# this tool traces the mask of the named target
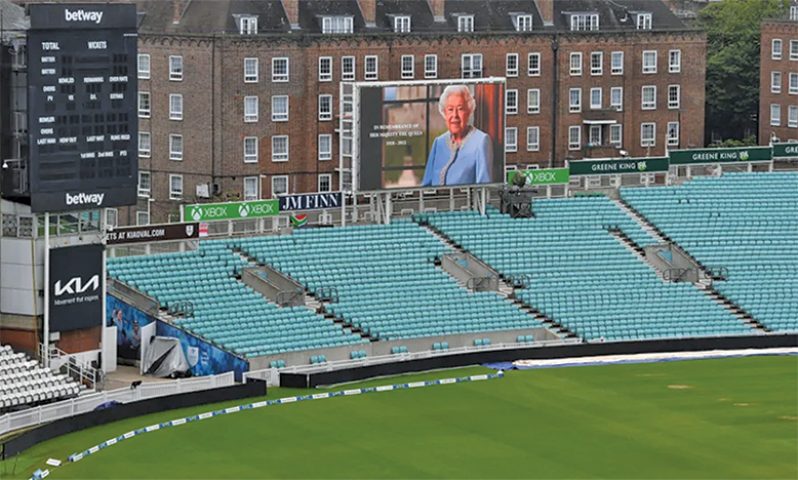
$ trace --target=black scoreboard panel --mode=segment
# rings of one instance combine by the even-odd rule
[[[98,4],[30,4],[29,9],[31,24],[27,39],[28,57],[28,118],[31,206],[34,212],[72,211],[136,204],[138,123],[137,112],[137,56],[136,7],[131,4]]]

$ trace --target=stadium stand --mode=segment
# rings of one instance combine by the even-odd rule
[[[2,345],[0,349],[0,412],[22,409],[39,404],[77,396],[81,390],[81,386],[66,375],[58,375],[46,368],[40,368],[35,360],[31,360],[23,353],[15,353],[9,345]]]
[[[773,331],[798,332],[798,217],[798,174],[787,172],[770,173],[729,173],[719,177],[698,177],[679,186],[655,188],[622,188],[621,193],[623,200],[658,229],[662,234],[676,243],[693,256],[701,265],[710,270],[723,267],[728,273],[714,283],[715,289],[749,313],[761,324]]]
[[[474,212],[427,213],[419,218],[508,277],[528,275],[533,280],[529,286],[516,294],[525,302],[588,341],[637,340],[706,336],[750,334],[754,331],[690,283],[665,283],[653,269],[610,232],[620,232],[639,248],[657,242],[607,197],[581,197],[568,199],[536,200],[533,206],[535,217],[530,219],[515,219],[491,209],[485,218]]]

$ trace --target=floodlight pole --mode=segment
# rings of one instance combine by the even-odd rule
[[[50,224],[50,219],[49,212],[44,212],[44,275],[43,326],[43,352],[42,363],[45,368],[49,368],[49,343],[50,327],[49,323],[50,277],[49,267],[50,261],[50,240],[49,236]]]

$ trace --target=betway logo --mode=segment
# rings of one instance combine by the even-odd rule
[[[104,194],[90,194],[82,193],[71,195],[69,193],[65,193],[65,197],[66,205],[77,205],[90,204],[94,205],[101,206],[104,198]]]
[[[99,275],[93,275],[88,281],[84,283],[82,277],[74,277],[67,281],[63,287],[60,280],[55,283],[54,294],[57,297],[66,294],[76,294],[83,293],[89,290],[97,290],[99,287]]]
[[[71,11],[68,9],[64,9],[65,17],[66,22],[85,22],[83,21],[92,22],[99,24],[101,21],[103,16],[103,12],[99,11],[85,11],[81,9],[75,11]]]

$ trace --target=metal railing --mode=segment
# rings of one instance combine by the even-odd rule
[[[85,395],[75,398],[5,414],[0,417],[0,435],[19,429],[31,427],[91,411],[101,404],[112,401],[127,403],[170,395],[200,391],[215,388],[231,386],[235,384],[234,372],[227,372],[219,375],[180,379],[174,381],[149,383],[142,384],[136,388],[124,388]]]
[[[76,355],[67,353],[53,345],[46,352],[44,344],[39,344],[39,350],[40,358],[47,356],[49,366],[51,370],[56,371],[64,370],[64,373],[74,380],[90,389],[97,389],[101,387],[103,382],[103,373],[98,369],[79,359]]]

